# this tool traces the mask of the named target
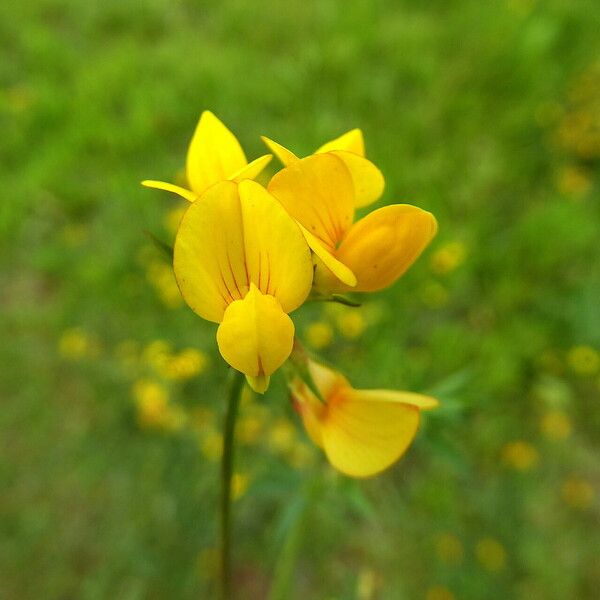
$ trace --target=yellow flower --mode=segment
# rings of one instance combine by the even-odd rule
[[[445,244],[433,254],[430,261],[431,269],[438,274],[445,274],[454,270],[463,263],[466,255],[466,249],[463,243],[456,241]]]
[[[405,272],[421,253],[438,230],[436,220],[430,213],[409,205],[389,205],[374,211],[355,223],[355,182],[346,164],[336,153],[326,152],[292,162],[272,178],[268,188],[300,225],[309,245],[316,256],[315,285],[320,290],[330,292],[344,292],[350,290],[361,292],[377,291],[390,285]]]
[[[426,596],[426,600],[454,600],[455,598],[454,594],[444,586],[436,585],[428,589]]]
[[[261,185],[249,180],[238,183],[220,181],[203,194],[201,202],[193,203],[187,211],[180,225],[174,246],[174,269],[179,288],[187,304],[202,318],[220,324],[217,333],[217,342],[222,356],[232,367],[244,373],[254,390],[262,393],[267,389],[270,375],[281,366],[291,353],[294,335],[294,326],[288,314],[303,303],[311,289],[313,270],[309,249],[297,225],[278,202]]]
[[[181,429],[185,424],[186,418],[181,408],[170,404],[168,391],[162,386],[155,382],[147,380],[140,380],[134,385],[133,393],[137,409],[137,417],[139,425],[144,428],[155,428],[173,431]]]
[[[198,375],[204,371],[208,364],[208,357],[202,352],[192,348],[188,348],[175,355],[165,355],[162,360],[157,362],[156,367],[159,374],[166,379],[179,380],[185,380],[190,379]]]
[[[600,355],[595,349],[590,346],[578,346],[571,349],[568,353],[567,360],[572,370],[577,374],[583,376],[587,376],[594,375],[600,368]]]
[[[279,453],[286,453],[291,451],[296,441],[296,429],[290,421],[284,418],[280,418],[270,427],[269,436],[269,445],[272,450]]]
[[[541,421],[541,430],[548,439],[555,441],[561,441],[566,439],[571,435],[572,429],[572,425],[570,419],[564,412],[557,410],[553,410],[544,415]]]
[[[98,347],[96,342],[80,327],[74,327],[64,331],[59,340],[58,344],[59,352],[65,357],[71,359],[77,359],[81,358],[92,357],[98,354]]]
[[[249,487],[250,479],[249,475],[244,473],[235,472],[232,476],[231,481],[231,493],[233,501],[237,500],[243,496]]]
[[[416,435],[420,419],[420,411],[437,407],[436,399],[414,393],[386,390],[354,390],[343,375],[308,359],[307,367],[310,375],[324,402],[317,398],[306,383],[297,376],[290,384],[292,395],[310,439],[323,449],[330,463],[344,474],[355,477],[366,477],[374,475],[389,467],[402,456]]]
[[[558,173],[556,182],[559,190],[562,194],[575,198],[580,198],[586,195],[591,188],[592,182],[587,172],[579,167],[575,166],[566,166]]]
[[[361,336],[366,328],[367,324],[361,310],[354,308],[348,308],[340,307],[341,309],[336,316],[336,325],[342,336],[348,339],[355,339]]]
[[[506,552],[503,546],[497,540],[488,537],[481,540],[476,544],[475,553],[478,560],[486,570],[494,572],[500,571],[504,568],[506,561]]]
[[[322,349],[330,346],[333,341],[334,333],[330,324],[323,321],[315,321],[306,328],[305,334],[307,342],[310,346],[316,349]]]
[[[444,562],[451,564],[458,564],[463,560],[464,554],[463,546],[460,540],[456,536],[446,533],[438,536],[435,545],[437,556]]]
[[[561,494],[564,502],[570,507],[578,509],[586,509],[590,507],[594,498],[594,489],[588,481],[580,477],[573,476],[566,480],[561,487]]]
[[[194,202],[211,186],[216,183],[227,180],[239,182],[244,179],[253,179],[258,176],[271,159],[273,155],[265,155],[249,163],[238,141],[231,131],[210,111],[204,111],[201,116],[187,152],[186,165],[186,177],[190,190],[174,184],[152,180],[146,180],[142,182],[143,186],[164,190],[178,194],[190,202]]]
[[[539,461],[539,454],[536,448],[529,443],[521,440],[505,443],[502,452],[502,456],[504,463],[513,468],[520,471],[526,471],[535,467]]]
[[[240,417],[236,430],[237,439],[242,443],[248,444],[250,445],[256,443],[259,439],[262,433],[262,420],[256,416],[251,415]]]
[[[316,150],[314,154],[332,154],[343,162],[351,175],[354,191],[355,207],[362,207],[370,204],[380,198],[384,190],[385,182],[382,174],[376,166],[365,158],[365,148],[363,135],[361,129],[354,129],[326,143]],[[300,160],[296,155],[281,145],[262,135],[262,139],[269,148],[280,160],[286,167]]]

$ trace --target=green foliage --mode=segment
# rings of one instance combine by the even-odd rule
[[[258,135],[267,134],[302,155],[352,127],[363,127],[369,156],[387,176],[383,203],[410,202],[435,213],[440,235],[397,285],[350,308],[334,303],[306,305],[297,315],[298,333],[357,386],[406,389],[437,394],[442,408],[425,415],[417,442],[397,466],[377,479],[354,483],[332,472],[301,431],[280,375],[265,397],[241,404],[238,499],[234,506],[236,583],[240,598],[265,598],[275,572],[279,597],[358,599],[593,599],[600,585],[598,566],[600,326],[599,186],[600,176],[600,8],[594,0],[500,0],[493,2],[299,1],[255,5],[243,0],[223,2],[24,0],[0,5],[0,377],[0,597],[9,599],[110,598],[211,598],[215,562],[218,450],[226,369],[217,353],[213,329],[181,304],[165,258],[143,232],[152,230],[168,249],[181,201],[138,186],[143,178],[174,180],[201,109],[211,108],[239,137],[250,158],[263,151]]]

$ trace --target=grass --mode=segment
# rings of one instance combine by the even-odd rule
[[[200,111],[210,107],[236,132],[251,158],[263,151],[258,135],[266,134],[303,155],[355,125],[364,129],[368,154],[387,176],[384,203],[409,202],[435,212],[441,226],[437,239],[406,276],[387,292],[368,297],[362,309],[303,308],[295,318],[299,332],[359,385],[436,392],[443,408],[429,415],[409,455],[383,477],[358,483],[335,475],[311,447],[291,409],[280,377],[266,396],[243,403],[234,553],[239,597],[265,598],[273,573],[294,572],[290,581],[277,580],[284,597],[447,600],[453,598],[592,599],[597,589],[599,434],[600,260],[598,256],[600,147],[599,9],[596,2],[513,0],[486,2],[299,2],[255,6],[241,0],[215,2],[29,0],[0,6],[0,187],[0,446],[0,597],[5,598],[210,598],[215,559],[219,432],[226,370],[215,349],[214,330],[178,302],[162,257],[143,233],[148,229],[169,240],[165,218],[180,204],[163,194],[139,188],[141,178],[173,179]],[[174,379],[164,366],[185,347],[198,349],[205,364],[194,377]],[[151,345],[163,339],[172,349]]]

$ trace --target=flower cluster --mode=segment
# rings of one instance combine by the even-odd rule
[[[437,222],[431,213],[407,204],[388,205],[356,220],[356,210],[380,199],[384,189],[384,176],[366,156],[362,132],[357,128],[322,146],[304,159],[268,138],[261,138],[284,165],[265,187],[254,181],[273,157],[269,153],[249,162],[235,136],[212,112],[203,112],[187,152],[185,176],[187,187],[158,181],[143,181],[143,185],[176,193],[190,202],[177,229],[173,255],[174,274],[185,302],[202,318],[219,324],[216,337],[220,353],[228,364],[245,375],[250,386],[260,394],[268,388],[270,376],[289,359],[295,346],[295,327],[289,315],[309,298],[328,299],[345,292],[374,292],[390,286],[412,265],[437,232]],[[366,476],[386,468],[402,454],[416,433],[420,410],[435,406],[436,400],[407,392],[354,390],[343,376],[307,358],[302,351],[296,353],[289,379],[295,403],[311,438],[322,447],[333,465],[349,475]]]

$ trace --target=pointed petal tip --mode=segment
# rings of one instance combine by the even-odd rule
[[[246,380],[251,389],[255,392],[262,395],[267,391],[270,383],[270,376],[263,375],[255,377],[250,376],[246,375]]]

